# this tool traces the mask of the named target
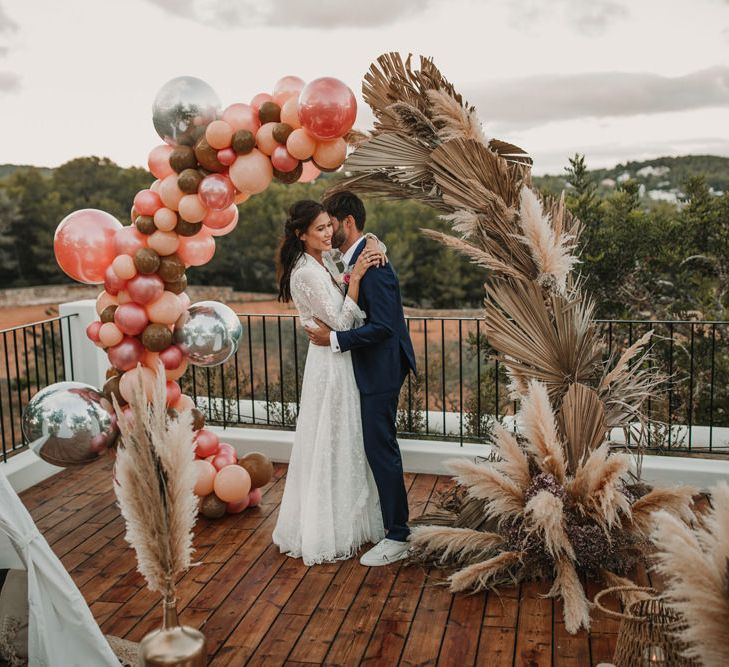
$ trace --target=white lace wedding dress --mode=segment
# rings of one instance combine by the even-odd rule
[[[376,486],[364,452],[359,397],[350,353],[335,353],[329,348],[310,344],[304,374],[296,432],[277,523],[273,533],[273,541],[282,552],[294,557],[301,557],[306,565],[352,557],[363,543],[380,541],[385,535]],[[345,297],[329,271],[312,257],[304,254],[291,274],[291,293],[303,325],[314,324],[315,317],[326,323],[335,331],[363,325],[365,315],[350,298]]]

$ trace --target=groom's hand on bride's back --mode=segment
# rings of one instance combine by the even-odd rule
[[[318,327],[306,326],[305,329],[308,336],[312,343],[319,346],[329,347],[330,343],[330,332],[332,331],[330,327],[320,320],[315,318]]]

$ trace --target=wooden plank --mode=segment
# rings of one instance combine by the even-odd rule
[[[522,584],[514,664],[532,667],[551,667],[552,661],[552,600],[543,596],[549,591],[550,585],[546,582],[531,582]]]
[[[561,598],[555,598],[553,607],[554,611],[553,626],[554,648],[554,662],[561,667],[582,667],[590,664],[590,645],[588,632],[583,629],[573,635],[567,632],[564,623],[563,610],[564,606]]]
[[[248,666],[265,667],[282,664],[293,665],[297,663],[286,660],[294,644],[300,636],[308,620],[306,616],[282,613],[277,618],[274,624],[247,664]],[[298,663],[309,665],[311,663]]]
[[[382,665],[397,665],[410,628],[411,623],[405,621],[385,620],[381,618],[378,622],[375,631],[371,637],[361,664],[370,667]]]
[[[511,667],[514,663],[514,656],[516,637],[516,632],[515,628],[489,625],[484,625],[481,630],[481,634],[475,664],[479,666],[492,667]]]
[[[614,656],[617,640],[617,634],[600,634],[590,633],[590,664],[595,665],[601,663],[613,663]]]
[[[486,593],[478,593],[469,595],[459,594],[454,596],[447,622],[440,653],[442,664],[449,664],[470,665],[475,663],[479,643],[486,599]]]
[[[489,592],[486,601],[486,606],[483,621],[484,627],[499,627],[515,629],[517,625],[519,613],[519,602],[520,594],[519,587],[500,587],[498,590]]]

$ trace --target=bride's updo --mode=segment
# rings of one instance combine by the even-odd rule
[[[284,235],[277,252],[277,279],[279,287],[278,301],[291,302],[290,280],[291,273],[298,260],[304,252],[304,244],[299,237],[305,232],[311,224],[326,209],[319,203],[312,200],[300,200],[290,206],[284,228]]]

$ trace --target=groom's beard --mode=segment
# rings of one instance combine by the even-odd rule
[[[340,225],[335,232],[334,230],[331,240],[332,246],[335,250],[336,249],[340,248],[342,244],[346,241],[346,233],[343,225]]]

